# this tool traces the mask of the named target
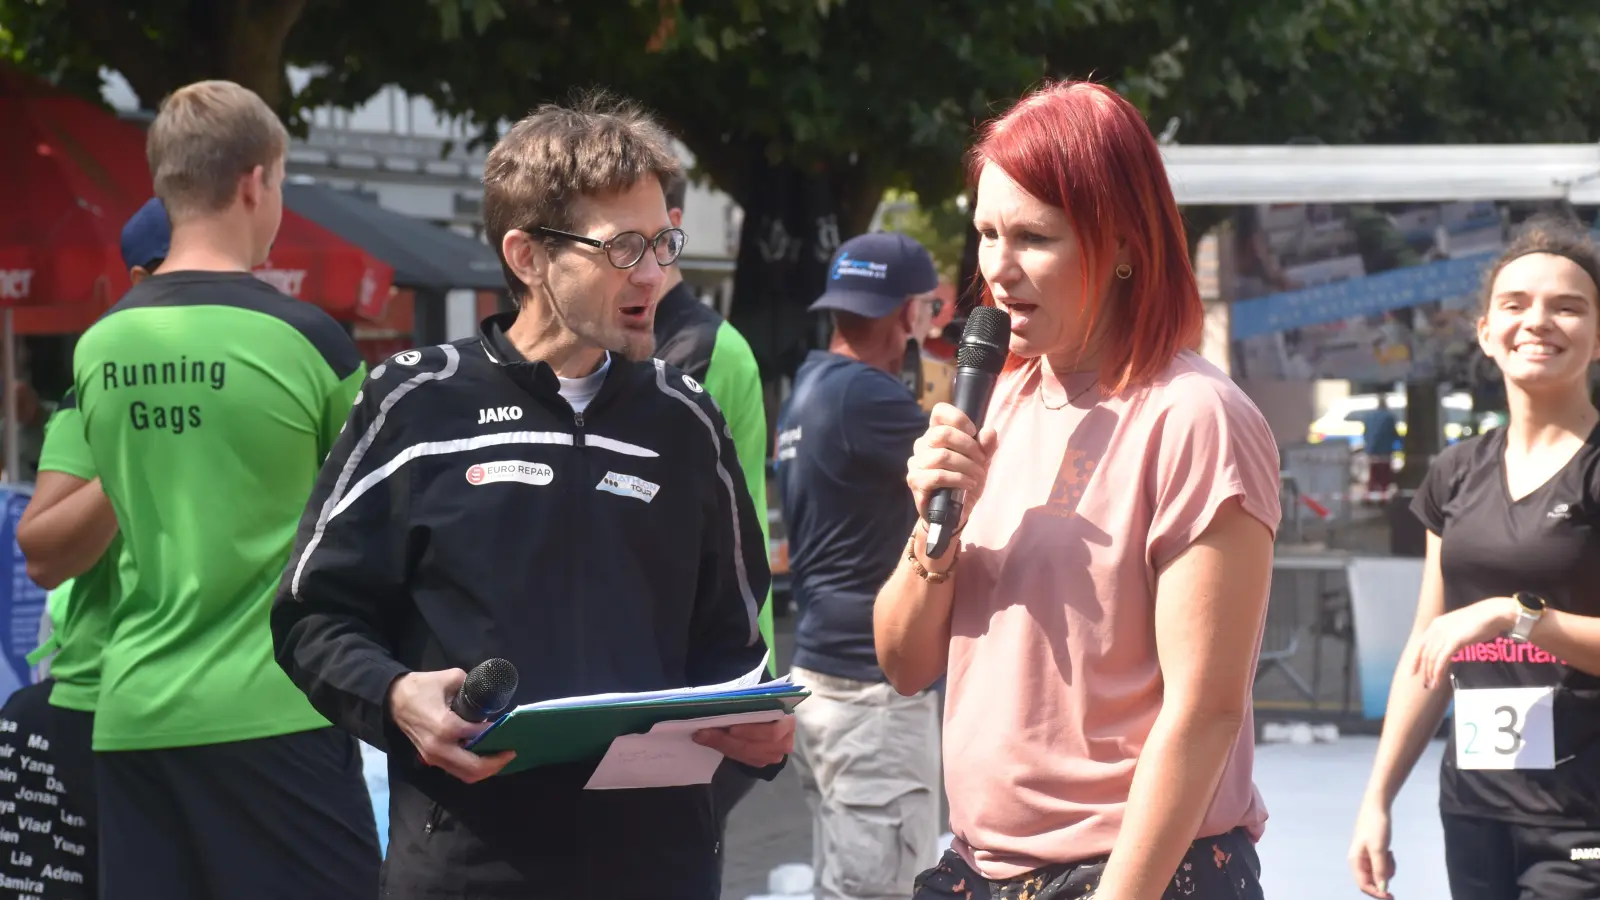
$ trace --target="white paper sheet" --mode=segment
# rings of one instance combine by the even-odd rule
[[[724,756],[717,750],[695,743],[692,738],[694,732],[704,729],[740,724],[776,721],[786,714],[784,710],[767,710],[746,713],[659,722],[647,733],[624,735],[616,737],[586,785],[587,790],[629,789],[678,786],[709,783]]]
[[[763,684],[788,684],[792,678],[788,675],[766,682],[762,681],[770,654],[770,649],[758,666],[738,679],[720,684],[642,692],[609,693],[552,699],[518,706],[517,710],[547,709],[615,703],[659,700],[692,697],[754,687]]]

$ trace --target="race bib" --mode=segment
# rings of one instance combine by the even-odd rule
[[[1479,770],[1554,769],[1553,687],[1526,687],[1494,689],[1458,689],[1454,695],[1456,768]]]

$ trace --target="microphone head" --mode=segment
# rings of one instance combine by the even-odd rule
[[[1010,315],[999,307],[977,306],[969,314],[956,352],[956,364],[958,368],[976,369],[987,374],[998,374],[1003,368],[1008,351],[1010,334]]]
[[[462,700],[481,713],[485,719],[497,716],[510,704],[519,684],[519,675],[513,664],[503,658],[491,658],[473,668],[467,675],[460,691]]]

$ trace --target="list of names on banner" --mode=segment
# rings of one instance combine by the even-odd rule
[[[50,742],[45,736],[31,732],[10,719],[0,718],[0,862],[0,897],[21,900],[89,900],[85,886],[89,822],[84,815],[73,810],[67,787],[58,777],[55,765],[49,761]]]

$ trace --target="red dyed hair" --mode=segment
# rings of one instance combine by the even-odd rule
[[[1050,82],[1024,97],[1004,115],[986,124],[968,157],[968,180],[975,190],[983,165],[996,164],[1027,193],[1068,213],[1083,260],[1088,340],[1105,314],[1100,375],[1103,387],[1114,392],[1157,376],[1183,349],[1198,349],[1202,329],[1203,309],[1188,253],[1186,233],[1157,144],[1141,114],[1132,104],[1105,86],[1083,81]],[[1102,304],[1102,288],[1112,277],[1119,241],[1125,242],[1131,278],[1116,283],[1127,286],[1111,304]],[[985,284],[982,303],[993,305],[992,293]]]

